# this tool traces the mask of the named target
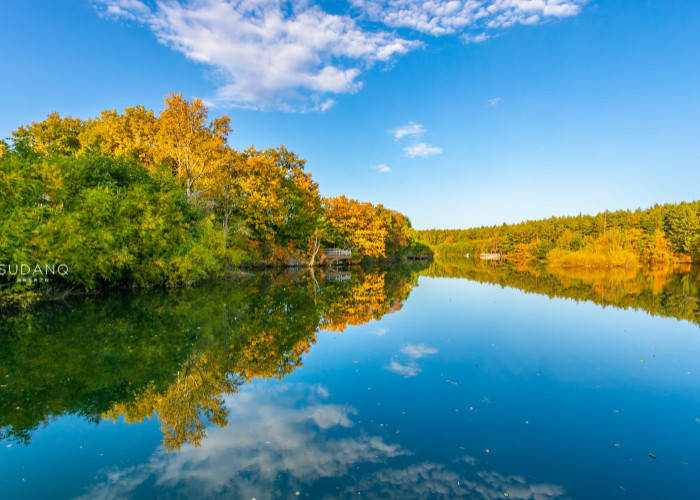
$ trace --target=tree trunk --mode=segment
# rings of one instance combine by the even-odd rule
[[[318,236],[318,230],[315,230],[314,235],[314,241],[312,249],[312,253],[309,264],[309,268],[310,267],[314,266],[316,256],[320,248],[320,242]]]

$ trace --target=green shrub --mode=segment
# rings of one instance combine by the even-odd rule
[[[91,289],[101,284],[136,284],[141,286],[190,282],[220,271],[225,259],[233,256],[227,253],[221,231],[215,230],[211,220],[203,218],[187,201],[183,190],[169,172],[161,170],[149,173],[146,168],[132,160],[105,156],[87,157],[48,156],[42,157],[10,153],[0,157],[0,191],[5,194],[0,200],[0,263],[6,265],[6,272],[0,278],[3,282],[2,293],[9,296],[9,288],[16,288],[16,277],[8,275],[7,269],[22,264],[46,266],[67,265],[68,273],[64,276],[52,275],[50,280]]]

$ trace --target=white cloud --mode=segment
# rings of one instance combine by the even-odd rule
[[[379,164],[372,166],[373,169],[380,173],[387,173],[391,172],[391,168],[387,165],[382,163],[383,164]]]
[[[404,125],[392,130],[391,132],[396,140],[400,140],[406,137],[418,137],[422,136],[425,132],[425,128],[420,124],[411,121]]]
[[[360,9],[369,18],[395,28],[408,28],[435,36],[466,32],[471,30],[498,29],[506,28],[516,24],[537,24],[548,20],[578,15],[588,0],[453,0],[449,1],[423,0],[351,0],[352,5]]]
[[[467,498],[489,500],[508,498],[523,500],[550,500],[566,497],[564,488],[558,485],[549,483],[528,483],[524,477],[513,475],[504,475],[494,471],[474,469],[470,471],[452,470],[443,464],[425,461],[398,468],[384,468],[361,477],[352,487],[345,490],[343,497],[348,497],[357,491],[371,491],[375,498]],[[467,465],[476,466],[476,461]],[[464,472],[468,472],[465,478]]]
[[[461,39],[466,43],[471,43],[478,44],[483,42],[491,38],[493,36],[484,32],[476,34],[470,34],[468,33],[461,35]]]
[[[315,390],[317,395],[324,399],[329,398],[330,394],[328,390],[325,386],[319,384],[315,386]]]
[[[408,344],[401,349],[401,352],[414,359],[418,359],[438,352],[437,348],[426,346],[423,344]]]
[[[356,93],[362,86],[361,74],[378,63],[392,63],[397,57],[423,45],[415,36],[417,31],[435,36],[457,34],[467,43],[480,43],[515,24],[538,24],[550,20],[578,15],[588,0],[350,0],[351,7],[347,13],[330,14],[315,0],[162,0],[151,3],[138,0],[91,0],[102,16],[141,24],[151,30],[159,42],[212,69],[219,81],[218,90],[206,101],[213,105],[249,107],[257,109],[308,110],[327,111],[337,102],[332,96]],[[412,39],[396,34],[394,28],[406,28],[414,31]]]
[[[229,416],[229,426],[209,428],[200,448],[187,443],[177,453],[167,453],[163,450],[156,451],[146,463],[122,469],[102,470],[98,475],[99,482],[87,490],[82,498],[112,499],[133,497],[144,484],[156,484],[163,496],[249,498],[284,498],[282,492],[292,492],[299,489],[301,484],[309,484],[321,479],[342,476],[362,464],[381,464],[392,458],[411,454],[398,445],[387,442],[380,436],[367,434],[355,429],[352,418],[357,412],[352,406],[320,404],[313,401],[313,391],[297,386],[288,392],[260,389],[250,389],[226,399]]]
[[[331,108],[336,102],[333,98],[328,98],[320,104],[319,109],[322,112],[327,110]]]
[[[392,359],[389,364],[386,368],[387,370],[407,378],[417,376],[420,372],[420,367],[414,362],[410,362],[406,364],[402,364],[394,359]]]
[[[411,121],[390,131],[395,140],[402,142],[408,140],[411,144],[405,145],[403,149],[406,155],[412,158],[420,157],[424,158],[438,154],[443,152],[442,148],[430,145],[420,141],[420,139],[426,132],[425,127],[418,123]]]
[[[250,388],[225,399],[230,418],[228,427],[210,427],[199,448],[188,444],[173,454],[158,449],[144,462],[122,467],[112,467],[98,471],[91,486],[79,498],[103,500],[138,497],[154,491],[163,497],[210,497],[258,499],[295,498],[294,491],[317,492],[319,498],[356,498],[358,490],[371,498],[469,498],[491,500],[507,497],[522,500],[550,500],[567,496],[562,486],[550,483],[532,483],[522,476],[489,470],[476,459],[470,456],[458,457],[450,465],[421,460],[406,446],[379,435],[359,423],[358,412],[350,405],[317,403],[316,388],[294,384],[288,389],[264,387]],[[319,493],[332,482],[342,488],[324,496]]]
[[[214,104],[239,106],[262,109],[309,110],[328,110],[335,101],[327,95],[354,93],[362,87],[361,73],[378,62],[386,62],[419,46],[420,42],[403,39],[394,33],[381,29],[369,30],[362,28],[351,16],[330,14],[310,1],[254,0],[202,0],[190,2],[179,0],[159,1],[153,8],[138,0],[93,0],[102,15],[141,23],[149,28],[161,43],[183,54],[190,59],[215,69],[221,83],[216,95],[208,100]]]
[[[429,145],[423,142],[419,142],[414,144],[404,147],[404,151],[409,157],[414,158],[418,157],[425,158],[438,154],[443,152],[442,148],[435,146]]]
[[[422,371],[416,360],[438,352],[437,348],[427,346],[423,344],[408,344],[401,348],[400,353],[404,355],[407,359],[405,363],[397,361],[396,358],[392,358],[389,364],[386,368],[387,370],[400,375],[406,378],[416,376]]]
[[[500,97],[493,97],[495,98],[488,99],[489,106],[497,106],[502,100],[502,98]]]
[[[104,16],[121,18],[133,21],[139,21],[146,17],[150,14],[150,8],[141,1],[139,0],[115,0],[111,1],[96,1],[95,4],[103,9]]]

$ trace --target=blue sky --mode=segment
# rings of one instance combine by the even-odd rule
[[[87,118],[102,110],[140,104],[160,111],[165,93],[179,90],[187,97],[201,97],[212,104],[211,115],[229,114],[233,119],[232,147],[284,145],[304,156],[324,196],[341,194],[382,204],[409,215],[415,227],[465,227],[608,209],[646,207],[654,203],[700,199],[700,2],[691,0],[458,0],[451,2],[404,0],[295,1],[259,0],[199,0],[195,1],[85,0],[43,2],[27,0],[3,5],[0,44],[4,49],[3,76],[0,80],[0,136],[6,137],[20,124],[42,119],[50,111]]]

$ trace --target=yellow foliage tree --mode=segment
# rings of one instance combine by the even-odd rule
[[[223,150],[226,146],[227,135],[230,131],[230,117],[223,116],[208,123],[208,110],[199,98],[189,102],[180,94],[170,93],[165,100],[165,108],[160,115],[156,137],[155,160],[169,163],[180,181],[185,187],[188,200],[192,199],[197,190],[198,182],[212,170],[220,159]]]
[[[82,120],[68,116],[63,118],[57,113],[53,112],[48,115],[46,119],[40,122],[34,122],[30,125],[20,127],[12,133],[12,141],[15,149],[19,152],[30,152],[43,155],[58,154],[70,155],[76,153],[80,148],[80,136],[85,126]]]
[[[119,114],[116,110],[107,110],[102,112],[99,117],[87,122],[86,130],[81,138],[82,148],[86,150],[97,150],[107,154],[133,157],[148,166],[152,166],[154,162],[154,152],[156,144],[156,135],[158,128],[158,120],[152,110],[148,110],[143,106],[139,105],[134,107],[126,108],[123,114]]]
[[[326,217],[331,228],[332,237],[338,244],[348,244],[362,255],[373,257],[386,257],[386,239],[388,232],[384,223],[378,215],[374,206],[370,203],[363,203],[341,196],[334,198],[329,198],[324,200],[326,212]]]
[[[247,166],[246,159],[241,153],[229,148],[225,148],[215,165],[206,178],[207,189],[208,193],[212,198],[221,217],[224,236],[228,235],[230,221],[235,212],[240,208],[243,191],[242,179]]]
[[[673,255],[669,243],[661,230],[656,230],[652,237],[652,241],[649,254],[649,261],[653,264],[667,264],[673,261]]]

